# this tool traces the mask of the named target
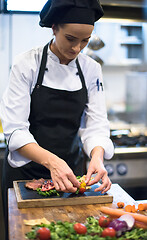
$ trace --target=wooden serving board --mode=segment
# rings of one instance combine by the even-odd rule
[[[94,190],[98,187],[98,183],[91,186],[91,189],[87,190],[84,194],[66,193],[62,192],[60,193],[60,197],[57,196],[45,197],[38,194],[37,191],[31,190],[26,188],[24,184],[28,181],[14,181],[13,184],[16,196],[18,208],[27,208],[38,207],[57,206],[61,206],[85,204],[109,203],[113,203],[113,196],[110,194],[106,194],[108,193],[103,194],[99,192],[94,192]]]

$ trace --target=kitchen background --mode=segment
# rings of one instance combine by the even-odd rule
[[[106,100],[111,129],[111,137],[116,147],[113,159],[109,161],[105,161],[105,165],[112,181],[118,183],[136,200],[147,199],[147,12],[146,1],[135,0],[125,1],[113,1],[101,0],[105,13],[105,17],[96,24],[94,30],[89,46],[83,51],[92,57],[102,65],[104,83],[106,95]],[[49,29],[41,28],[38,23],[40,15],[32,13],[4,13],[2,10],[4,0],[0,2],[1,11],[0,16],[0,101],[5,90],[9,83],[9,73],[15,56],[36,46],[45,45],[52,37],[52,31]],[[5,146],[1,127],[0,132],[0,170],[1,172]],[[2,204],[0,204],[0,212],[2,212]]]

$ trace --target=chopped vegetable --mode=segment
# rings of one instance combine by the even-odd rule
[[[117,204],[118,208],[123,208],[125,204],[123,203],[125,202],[118,202]]]
[[[125,211],[128,212],[132,212],[132,206],[130,205],[126,205],[125,207]]]
[[[103,229],[99,224],[99,220],[91,216],[92,217],[88,217],[86,220],[87,224],[86,222],[87,232],[87,233],[92,235],[97,234],[95,235],[100,235],[103,230]]]
[[[136,205],[132,205],[132,211],[133,213],[137,212],[137,210],[135,206]]]
[[[129,214],[124,214],[126,215],[122,215],[119,219],[119,220],[124,221],[126,222],[128,227],[126,228],[129,230],[131,230],[133,228],[135,221],[135,219],[133,218],[134,217]]]
[[[133,213],[137,212],[137,210],[135,206],[136,205],[126,205],[125,207],[125,211],[128,212],[132,212]]]
[[[147,203],[142,203],[138,205],[138,210],[140,211],[147,210]]]
[[[82,181],[79,188],[76,193],[80,193],[83,194],[86,190],[86,183],[83,181]]]
[[[127,223],[125,221],[117,219],[116,219],[112,221],[111,221],[109,225],[109,227],[111,227],[115,229],[116,230],[116,234],[117,236],[121,236],[122,234],[123,233],[127,231],[128,227]]]
[[[38,240],[37,236],[37,232],[40,227],[44,227],[49,229],[51,234],[51,240],[101,240],[130,240],[147,240],[147,230],[140,228],[134,228],[131,230],[126,232],[120,237],[116,237],[110,238],[110,236],[102,237],[103,228],[99,226],[99,219],[95,218],[91,216],[86,219],[85,225],[87,229],[87,230],[86,234],[77,234],[73,227],[75,223],[74,221],[73,223],[64,221],[65,222],[60,221],[56,222],[50,222],[50,224],[41,224],[33,227],[31,231],[25,234],[27,239]],[[108,231],[108,234],[112,234],[115,230],[105,231],[103,234]]]
[[[77,179],[80,179],[82,177],[80,176],[76,176]]]
[[[79,188],[79,193],[83,194],[86,190],[86,188],[82,188],[84,187],[80,188],[82,187]]]
[[[76,240],[95,240],[98,238],[95,238],[95,234],[99,236],[100,236],[102,231],[103,231],[103,228],[100,227],[98,223],[98,220],[93,217],[88,217],[86,220],[84,230],[84,232],[86,227],[87,231],[85,234],[78,234],[74,229],[75,222],[72,223],[68,222],[65,221],[65,222],[58,221],[57,223],[52,222],[49,224],[42,224],[38,226],[33,227],[31,231],[27,233],[26,234],[26,238],[36,240],[37,238],[37,231],[39,228],[40,227],[46,227],[50,230],[51,234],[51,240],[64,240],[66,239],[71,240],[69,239]],[[99,237],[100,240],[104,240],[102,239]],[[81,223],[77,223],[80,224],[81,226]],[[94,237],[93,235],[94,233]]]
[[[104,213],[105,214],[115,217],[119,217],[125,214],[127,214],[127,213],[120,209],[115,209],[103,206],[101,208],[100,206],[100,211]],[[147,224],[147,216],[137,213],[128,213],[133,217],[134,217],[135,220],[142,222]]]
[[[102,237],[108,237],[106,236],[115,237],[116,236],[116,232],[114,228],[110,227],[108,227],[104,229],[102,233]]]
[[[81,188],[86,188],[86,183],[85,182],[81,182],[80,187]]]
[[[130,231],[126,232],[124,236],[123,235],[123,239],[120,238],[119,240],[126,240],[124,239],[128,240],[126,239],[130,240],[128,239],[135,240],[146,240],[147,238],[147,231],[143,230],[144,229],[140,229],[134,228],[136,229],[132,229],[132,231]]]
[[[110,218],[105,216],[101,216],[99,219],[99,225],[102,227],[107,227],[108,226],[110,222]]]
[[[47,197],[54,196],[58,196],[59,197],[60,196],[59,192],[55,189],[47,191],[41,191],[41,188],[37,188],[37,193],[43,196]]]

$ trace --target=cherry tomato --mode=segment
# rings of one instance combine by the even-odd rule
[[[42,227],[37,230],[37,235],[39,238],[39,240],[49,240],[51,238],[51,234],[49,229],[45,227]]]
[[[79,193],[83,194],[86,190],[86,188],[80,187],[79,189]]]
[[[79,234],[86,234],[87,233],[87,229],[85,225],[81,223],[75,223],[74,226],[74,230]]]
[[[110,218],[105,216],[101,216],[99,219],[99,225],[102,227],[107,227],[108,226],[110,222]]]
[[[115,229],[111,228],[112,227],[108,227],[104,229],[102,233],[102,237],[110,236],[111,237],[115,237],[116,236],[116,232]]]

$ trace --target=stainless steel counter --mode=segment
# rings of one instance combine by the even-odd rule
[[[115,147],[115,152],[114,157],[110,160],[105,160],[104,162],[110,178],[113,183],[117,183],[122,187],[136,200],[143,199],[147,199],[147,147],[117,147],[116,149]]]

